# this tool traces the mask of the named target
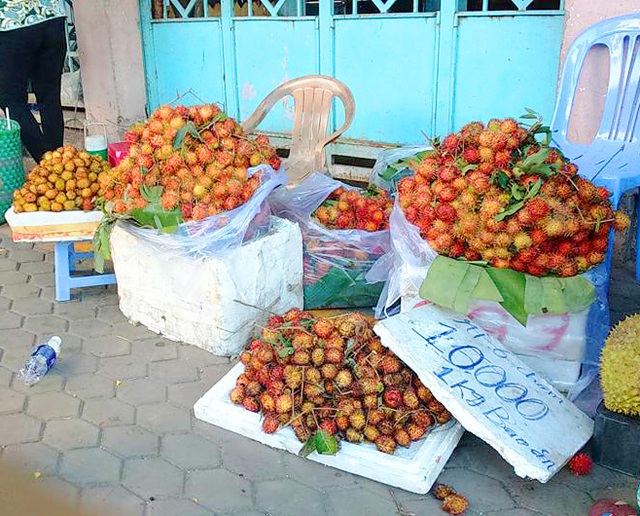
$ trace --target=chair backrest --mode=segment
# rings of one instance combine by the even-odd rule
[[[313,171],[323,171],[326,167],[326,156],[324,148],[345,132],[351,124],[355,111],[355,101],[349,89],[341,82],[331,77],[316,75],[312,75],[291,80],[282,84],[268,95],[260,104],[252,115],[242,124],[246,133],[252,132],[279,100],[288,95],[294,98],[294,124],[292,132],[290,153],[286,166],[289,183],[294,183]],[[333,97],[338,97],[344,105],[345,120],[342,126],[331,134],[327,135]]]
[[[589,146],[589,153],[597,153],[610,159],[622,152],[638,154],[640,143],[640,14],[635,14],[603,20],[589,27],[577,37],[569,49],[565,59],[557,103],[551,126],[554,141],[568,157],[574,159],[585,153],[585,146],[571,142],[567,136],[569,121],[577,89],[581,71],[588,53],[594,46],[604,47],[609,53],[609,79],[604,108],[597,133],[594,140]]]

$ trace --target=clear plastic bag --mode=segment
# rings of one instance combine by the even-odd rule
[[[400,147],[382,150],[378,155],[370,176],[370,183],[388,191],[396,191],[395,185],[402,177],[414,173],[400,165],[395,173],[393,170],[389,171],[389,167],[396,164],[406,159],[432,149],[430,146],[420,145],[422,146],[412,146]]]
[[[594,284],[596,298],[588,308],[580,312],[555,315],[551,314],[529,315],[526,328],[522,325],[497,302],[478,300],[472,302],[466,315],[518,355],[534,369],[574,396],[587,386],[594,377],[590,374],[581,376],[581,365],[597,365],[602,347],[609,330],[608,285],[608,275],[604,263],[582,275]],[[427,303],[418,294],[420,286],[437,254],[420,235],[418,228],[408,222],[397,202],[390,217],[391,251],[377,262],[366,277],[370,281],[388,280],[375,310],[375,315],[379,318],[389,315],[396,302],[401,301],[401,310],[405,311]],[[582,368],[585,372],[591,368]]]
[[[335,230],[329,229],[314,221],[311,215],[335,189],[342,187],[348,189],[353,188],[315,171],[304,181],[294,188],[280,189],[273,194],[269,201],[274,214],[299,223],[303,234],[305,308],[358,308],[375,306],[383,287],[383,282],[369,283],[365,277],[372,265],[389,250],[389,230],[370,232],[362,230]]]
[[[175,233],[160,233],[155,229],[136,225],[129,223],[120,226],[133,235],[150,243],[158,252],[185,255],[201,258],[219,254],[238,247],[247,241],[268,234],[270,227],[270,214],[267,199],[274,189],[286,183],[286,178],[283,170],[275,171],[266,164],[248,170],[249,177],[259,173],[261,180],[261,185],[247,202],[235,209],[196,221],[190,221],[180,224]]]

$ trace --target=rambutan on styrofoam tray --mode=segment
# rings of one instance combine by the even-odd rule
[[[13,242],[47,242],[68,241],[87,240],[92,238],[103,216],[102,212],[98,210],[88,211],[77,210],[58,212],[50,212],[44,211],[15,213],[12,206],[4,215],[11,229]]]
[[[425,439],[415,442],[408,448],[398,447],[394,455],[379,452],[373,444],[353,444],[343,440],[339,451],[335,456],[321,455],[314,452],[307,459],[392,486],[416,493],[423,494],[428,492],[459,442],[464,430],[457,422],[453,421],[432,430]],[[237,378],[244,370],[244,366],[240,362],[194,404],[194,411],[196,418],[255,440],[272,447],[297,454],[302,446],[290,427],[283,428],[273,434],[267,434],[262,431],[260,414],[247,411],[244,407],[233,404],[229,398],[229,393],[235,386]]]

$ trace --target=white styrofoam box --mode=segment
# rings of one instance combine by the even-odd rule
[[[457,422],[453,421],[445,425],[434,429],[425,439],[412,443],[409,448],[397,448],[396,453],[391,455],[379,452],[373,444],[355,444],[342,440],[339,452],[335,456],[321,455],[314,452],[306,458],[316,462],[412,492],[423,494],[429,491],[457,445],[464,431]],[[244,370],[244,366],[239,363],[195,403],[194,412],[196,418],[258,441],[269,446],[296,454],[300,451],[302,444],[297,438],[291,428],[283,428],[273,434],[265,434],[261,428],[261,416],[232,403],[229,398],[229,393],[235,386],[236,379]]]
[[[563,347],[552,351],[546,346],[554,333],[548,334],[545,329],[533,323],[534,317],[530,316],[528,326],[524,328],[516,322],[511,321],[511,325],[499,326],[500,321],[504,321],[505,315],[513,319],[498,303],[488,302],[471,302],[471,311],[467,315],[490,334],[498,339],[511,351],[526,364],[541,375],[558,389],[564,392],[569,391],[577,382],[581,373],[581,358],[585,355],[586,335],[581,338],[577,336],[578,330],[570,325],[572,331],[566,331],[566,338],[559,340]],[[412,309],[429,303],[415,293],[403,295],[401,299],[401,312],[406,312]],[[487,306],[483,314],[496,313],[494,320],[489,316],[479,318],[473,316],[474,311],[486,304]],[[567,316],[557,316],[562,318],[567,317],[574,321],[579,321],[583,314],[567,314]],[[566,349],[566,353],[574,359],[557,358],[561,355],[562,349]],[[576,346],[577,351],[571,350],[570,345]],[[579,315],[574,320],[570,317],[574,315]],[[525,343],[530,343],[530,347],[524,347]],[[581,325],[576,323],[577,328]]]
[[[121,310],[131,321],[140,323],[172,340],[184,342],[200,347],[217,355],[235,355],[266,322],[269,313],[282,313],[294,307],[303,308],[302,281],[302,236],[297,224],[273,217],[270,234],[247,243],[222,255],[198,259],[185,255],[158,252],[156,247],[116,224],[111,235],[111,246]]]
[[[457,313],[430,303],[380,321],[373,327],[383,343],[412,369],[422,382],[465,428],[495,448],[513,467],[517,475],[547,482],[592,437],[594,422],[496,339],[488,334],[480,325]]]
[[[6,220],[12,230],[12,239],[16,242],[48,242],[84,240],[91,239],[103,216],[100,210],[88,211],[77,210],[58,212],[48,212],[44,211],[15,213],[12,206],[5,214]]]

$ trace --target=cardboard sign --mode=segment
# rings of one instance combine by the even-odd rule
[[[465,428],[495,448],[514,468],[516,474],[546,482],[589,440],[593,431],[593,421],[577,408],[554,388],[481,328],[463,316],[432,305],[427,305],[379,322],[374,328],[384,344],[401,358]]]

